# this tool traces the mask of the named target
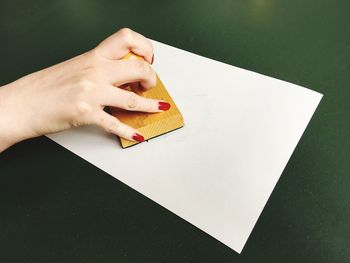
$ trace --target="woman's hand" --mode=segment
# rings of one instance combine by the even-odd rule
[[[105,106],[112,106],[134,111],[155,112],[161,112],[158,100],[147,99],[139,96],[134,93],[118,88],[121,85],[139,82],[144,89],[149,89],[156,85],[156,74],[150,65],[153,61],[153,50],[151,42],[141,35],[129,29],[122,29],[105,40],[92,50],[74,58],[46,69],[31,74],[0,88],[0,152],[12,145],[22,140],[67,129],[72,127],[91,124],[100,126],[109,132],[130,140],[142,141],[143,137],[135,129],[122,123],[114,117],[103,111]],[[130,51],[144,58],[144,60],[121,60]]]

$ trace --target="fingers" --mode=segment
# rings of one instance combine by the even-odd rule
[[[101,69],[103,76],[103,80],[110,84],[117,85],[115,86],[120,86],[124,84],[129,83],[139,82],[142,86],[146,90],[156,86],[157,79],[155,71],[152,68],[148,63],[142,60],[117,60],[115,61],[109,61],[104,64]]]
[[[99,111],[95,116],[93,123],[94,124],[99,126],[103,128],[106,132],[111,133],[131,141],[136,141],[140,142],[144,141],[144,137],[140,134],[139,134],[137,130],[121,122],[116,118],[103,111]]]
[[[127,28],[123,28],[103,41],[96,47],[96,51],[101,55],[106,58],[114,60],[120,59],[124,57],[128,53],[131,51],[137,55],[142,56],[148,62],[152,64],[153,58],[153,47],[151,41],[146,38],[140,34],[131,30]]]
[[[166,102],[161,100],[151,99],[145,98],[134,93],[135,92],[125,90],[111,86],[107,86],[101,89],[101,93],[104,96],[100,99],[102,100],[102,105],[107,106],[111,106],[131,111],[152,112],[161,112],[170,109],[170,104]]]

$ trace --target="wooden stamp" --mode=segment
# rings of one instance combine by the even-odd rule
[[[184,126],[184,120],[178,108],[168,92],[161,81],[157,74],[157,85],[151,89],[146,91],[142,91],[134,87],[132,91],[143,97],[155,99],[163,100],[171,104],[171,106],[169,110],[159,113],[148,113],[131,111],[110,107],[111,114],[117,118],[122,122],[138,130],[144,137],[147,140],[180,128]],[[139,143],[138,142],[134,142],[120,137],[121,146],[125,148]],[[129,53],[123,59],[144,59],[141,57],[137,56],[133,53]]]

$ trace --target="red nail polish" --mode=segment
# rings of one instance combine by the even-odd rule
[[[154,53],[151,60],[151,64],[153,64],[154,60]]]
[[[144,140],[144,137],[141,135],[137,133],[135,133],[132,138],[136,141],[141,142],[145,141]]]
[[[165,102],[159,102],[158,109],[161,110],[165,111],[170,109],[171,105],[169,103]]]

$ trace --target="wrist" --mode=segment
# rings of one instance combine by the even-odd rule
[[[14,144],[26,138],[21,132],[21,130],[18,126],[18,118],[15,117],[16,111],[16,107],[18,107],[15,101],[15,84],[11,83],[4,86],[0,87],[0,152],[5,150]]]

